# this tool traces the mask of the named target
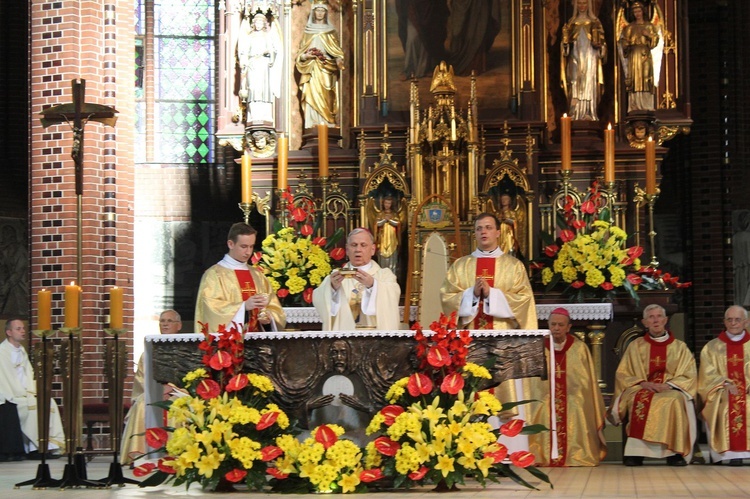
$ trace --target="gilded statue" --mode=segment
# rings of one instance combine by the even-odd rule
[[[499,245],[501,250],[523,261],[527,252],[526,243],[526,214],[522,196],[519,196],[519,187],[505,174],[500,182],[489,190],[490,197],[487,211],[494,214],[500,222],[500,230]]]
[[[655,95],[659,80],[659,74],[663,52],[662,18],[658,4],[651,5],[653,12],[649,20],[646,15],[647,9],[644,3],[640,1],[633,1],[630,6],[631,21],[625,19],[625,4],[619,11],[617,24],[618,30],[618,44],[623,68],[625,85],[628,95],[628,112],[637,111],[655,111]]]
[[[339,103],[339,99],[337,83],[340,71],[344,71],[344,53],[334,26],[329,23],[329,4],[324,0],[313,0],[308,20],[303,33],[296,62],[296,67],[301,76],[299,83],[305,128],[311,128],[322,123],[332,126],[336,125]]]
[[[568,114],[575,120],[598,121],[597,108],[601,95],[602,87],[604,82],[602,64],[606,62],[607,48],[602,24],[593,11],[592,0],[575,0],[575,13],[562,28],[561,59],[563,65],[561,69],[562,85],[568,98],[569,106]]]
[[[378,263],[381,267],[390,269],[394,274],[398,275],[399,255],[399,248],[402,231],[406,222],[404,204],[395,196],[389,193],[379,199],[371,198],[368,202],[368,218],[371,222],[371,230],[374,235],[377,249],[376,255]],[[379,203],[380,208],[376,207]]]
[[[430,93],[456,92],[456,86],[454,80],[454,72],[453,67],[448,65],[445,61],[441,61],[438,66],[436,66],[433,72],[433,76],[430,88]]]

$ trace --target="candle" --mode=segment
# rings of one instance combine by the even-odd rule
[[[452,105],[451,110],[451,141],[456,141],[457,138],[456,131],[455,109]]]
[[[563,171],[567,171],[571,170],[571,118],[565,113],[560,120],[561,134],[561,167]]]
[[[73,281],[71,284],[65,286],[65,290],[64,299],[65,303],[64,308],[64,327],[69,328],[75,328],[79,327],[80,290],[80,289]]]
[[[646,194],[651,195],[656,194],[656,173],[655,150],[655,143],[650,136],[646,142],[645,152],[646,150]]]
[[[278,150],[278,188],[281,190],[286,190],[288,185],[287,181],[288,169],[288,154],[289,148],[288,139],[282,132],[278,138],[278,142],[277,146]]]
[[[43,289],[38,292],[38,307],[37,330],[51,330],[51,290]]]
[[[429,107],[428,116],[428,135],[427,139],[429,143],[433,141],[433,111],[431,106]]]
[[[329,172],[328,171],[328,126],[323,123],[317,125],[318,137],[319,175],[321,177],[327,177]]]
[[[242,203],[252,203],[252,163],[250,153],[246,153],[242,155],[241,166],[241,199]]]
[[[110,289],[110,329],[123,329],[123,289],[116,286]]]
[[[605,146],[605,165],[604,180],[606,183],[610,183],[614,182],[615,176],[615,150],[614,152],[615,144],[615,132],[609,123],[607,128],[604,132]]]

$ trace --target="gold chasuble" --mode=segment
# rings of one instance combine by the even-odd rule
[[[249,297],[259,293],[269,294],[269,302],[265,312],[272,318],[278,329],[283,329],[285,325],[285,314],[271,285],[259,269],[246,266],[242,269],[230,269],[218,264],[207,269],[201,280],[197,298],[195,314],[195,332],[199,333],[201,329],[200,323],[208,323],[210,332],[216,332],[220,326],[231,327],[232,321],[237,321],[241,325],[248,324],[248,332],[258,331],[257,310],[252,311],[249,315],[250,321],[246,321],[244,311],[244,303]]]
[[[722,332],[718,337],[707,343],[701,352],[701,359],[698,391],[704,407],[701,414],[707,425],[709,436],[709,444],[712,450],[718,453],[750,451],[750,436],[747,425],[750,415],[750,398],[746,392],[750,381],[750,335],[745,331],[744,337],[738,341],[732,341],[726,332]],[[725,381],[732,381],[740,393],[735,397],[726,390]]]
[[[535,455],[537,466],[597,466],[606,455],[606,443],[603,433],[605,417],[605,406],[595,373],[588,345],[569,334],[562,350],[555,350],[555,405],[557,432],[558,458],[552,459],[551,432],[543,432],[529,436],[529,451]],[[549,382],[536,378],[532,378],[524,381],[530,387],[525,392],[533,399],[540,401],[529,405],[529,424],[541,424],[551,429],[550,412],[550,397]],[[549,346],[545,343],[545,354],[549,357]]]
[[[661,444],[671,451],[685,456],[691,453],[692,445],[686,403],[692,403],[685,398],[693,399],[696,395],[697,379],[695,359],[685,344],[668,332],[669,340],[662,342],[657,342],[648,334],[633,341],[628,347],[618,367],[616,375],[614,407],[621,421],[628,420],[625,433],[630,437],[657,444]],[[670,384],[674,389],[659,394],[641,388],[640,384],[645,381]]]

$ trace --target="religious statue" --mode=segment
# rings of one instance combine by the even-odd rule
[[[405,219],[405,211],[402,204],[394,195],[389,193],[380,199],[380,209],[376,207],[377,201],[372,199],[369,204],[371,211],[368,218],[373,221],[371,229],[374,235],[377,248],[377,261],[380,266],[389,268],[394,274],[398,275],[398,256],[401,236]]]
[[[629,23],[625,18],[625,4],[621,7],[617,20],[619,49],[623,67],[625,86],[628,93],[628,112],[637,111],[655,111],[655,95],[659,80],[659,74],[663,52],[662,22],[659,8],[657,4],[653,3],[653,13],[649,21],[646,17],[646,8],[643,2],[637,0],[631,3],[630,8],[632,19]]]
[[[602,24],[593,11],[592,0],[575,0],[576,11],[567,23],[562,27],[561,59],[563,67],[561,68],[562,86],[568,98],[569,106],[568,114],[575,120],[583,120],[598,121],[597,108],[600,98],[603,81],[602,63],[606,62],[607,48]]]
[[[246,109],[246,123],[261,122],[274,123],[274,99],[279,97],[281,93],[282,56],[283,52],[280,30],[278,23],[269,21],[270,13],[258,10],[254,12],[249,11],[252,3],[248,2],[241,24],[237,44],[237,57],[241,72],[239,95]]]
[[[439,61],[447,59],[447,52],[445,48],[445,41],[447,37],[447,31],[446,22],[450,13],[446,0],[396,0],[395,5],[398,16],[398,32],[404,52],[404,78],[416,77],[421,78],[429,73],[429,69],[437,65]]]
[[[523,203],[519,201],[518,188],[508,175],[504,175],[500,182],[488,191],[491,195],[488,204],[488,211],[496,215],[500,223],[499,247],[503,253],[507,253],[521,260],[524,259],[525,246],[526,220]]]
[[[452,92],[456,92],[456,86],[454,80],[454,71],[453,66],[449,66],[445,61],[441,61],[438,66],[436,66],[433,72],[433,77],[431,82],[430,91],[431,93]]]
[[[312,8],[302,36],[295,66],[301,75],[299,83],[302,107],[304,111],[304,128],[311,128],[322,123],[332,127],[336,125],[339,105],[337,82],[340,71],[344,70],[344,54],[334,27],[329,22],[329,6],[326,0],[312,0]]]

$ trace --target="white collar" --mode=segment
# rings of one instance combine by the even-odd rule
[[[729,339],[734,342],[738,342],[742,340],[745,336],[746,332],[744,329],[742,332],[736,335],[733,335],[727,331],[726,334]]]
[[[234,270],[247,270],[249,266],[247,263],[240,262],[233,258],[229,254],[225,254],[222,260],[218,264],[223,267]]]
[[[663,335],[659,337],[653,337],[650,333],[646,332],[654,342],[658,343],[662,343],[667,341],[670,337],[669,331],[665,331]]]
[[[503,253],[499,246],[493,250],[489,251],[485,251],[478,248],[473,251],[471,255],[477,258],[495,258],[503,255]]]

